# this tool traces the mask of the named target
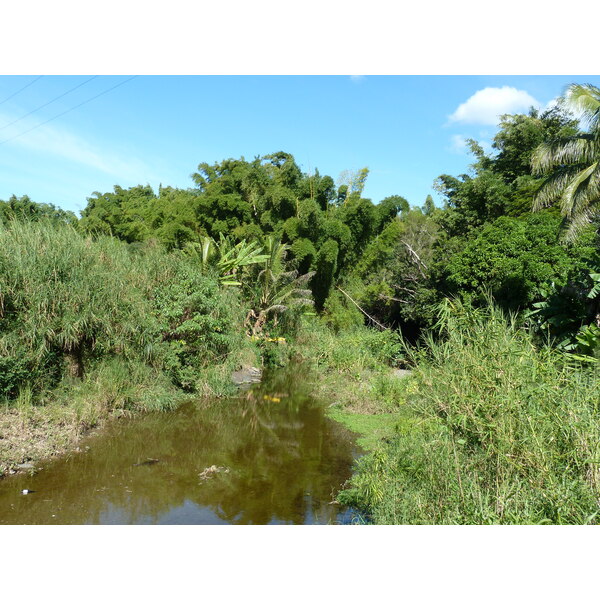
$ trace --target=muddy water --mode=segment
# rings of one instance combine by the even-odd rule
[[[121,419],[96,436],[87,437],[82,443],[82,451],[41,465],[42,469],[32,474],[19,474],[0,481],[0,524],[328,524],[353,522],[357,516],[332,502],[338,490],[350,476],[353,461],[358,455],[353,434],[324,415],[324,403],[310,398],[306,379],[292,369],[275,372],[262,384],[236,398],[201,405],[190,403],[171,413],[154,414],[134,419]],[[22,489],[29,489],[33,492],[23,496]]]

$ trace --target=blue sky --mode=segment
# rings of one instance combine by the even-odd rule
[[[544,108],[571,82],[600,84],[598,76],[282,76],[140,76],[128,81],[126,76],[44,76],[39,79],[29,76],[0,76],[0,199],[26,194],[38,202],[49,202],[76,212],[85,207],[87,197],[95,191],[110,192],[115,184],[125,187],[140,184],[192,187],[190,176],[201,162],[212,163],[230,157],[248,159],[280,150],[292,153],[304,171],[319,171],[336,179],[343,170],[369,167],[370,173],[364,195],[378,201],[391,194],[402,194],[412,204],[421,205],[429,192],[440,204],[441,200],[431,188],[435,178],[443,172],[456,175],[466,171],[471,161],[463,142],[469,136],[489,145],[496,130],[497,115],[506,112],[526,112],[531,104]],[[24,132],[84,102],[81,106],[29,132]],[[122,82],[126,82],[93,100],[86,101]],[[36,110],[64,93],[62,98]]]

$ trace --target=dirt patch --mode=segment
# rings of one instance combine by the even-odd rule
[[[19,471],[34,469],[38,462],[76,449],[83,435],[93,427],[86,425],[73,419],[67,418],[60,419],[50,411],[43,407],[31,407],[25,412],[12,408],[0,408],[0,477],[12,474]],[[96,427],[101,423],[97,423],[93,425]]]

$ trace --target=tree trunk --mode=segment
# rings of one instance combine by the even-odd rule
[[[65,360],[67,373],[69,377],[82,379],[84,374],[83,355],[83,344],[79,344],[65,353]]]

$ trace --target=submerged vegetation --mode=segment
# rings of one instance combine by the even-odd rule
[[[189,397],[226,395],[235,390],[230,373],[244,366],[276,367],[292,360],[306,364],[317,377],[314,393],[326,398],[330,414],[359,432],[368,451],[339,499],[362,509],[376,523],[597,523],[600,512],[600,451],[598,362],[600,358],[600,239],[598,235],[598,89],[573,85],[562,104],[548,111],[502,117],[490,154],[471,140],[472,171],[456,177],[444,173],[435,182],[444,204],[437,207],[430,196],[418,207],[397,194],[375,202],[363,196],[368,168],[345,172],[338,182],[317,172],[303,173],[291,155],[281,151],[261,157],[200,164],[191,189],[136,187],[92,194],[80,218],[53,206],[15,197],[0,203],[0,397],[3,401],[0,469],[32,457],[18,440],[40,431],[57,447],[84,430],[111,415],[170,408]],[[569,101],[583,111],[585,131],[569,111]]]

